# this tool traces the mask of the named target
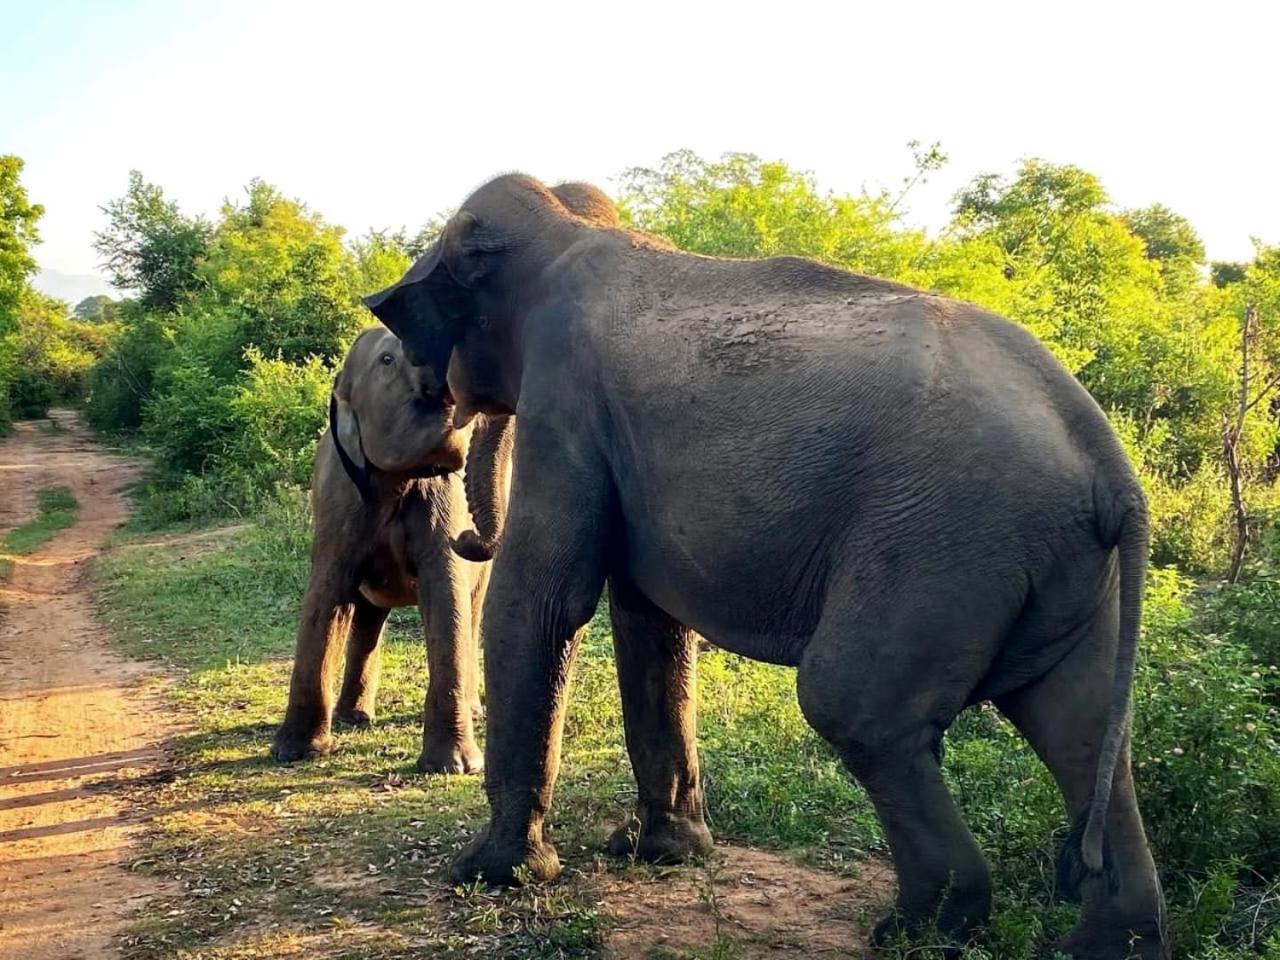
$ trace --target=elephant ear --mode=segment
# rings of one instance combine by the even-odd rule
[[[359,421],[349,402],[339,398],[336,389],[330,396],[329,421],[330,431],[340,463],[348,476],[356,486],[363,500],[368,501],[373,499],[369,462],[365,456],[360,433]]]
[[[381,322],[401,339],[411,364],[428,367],[435,380],[432,390],[438,392],[444,390],[450,354],[462,331],[462,324],[467,315],[468,289],[485,273],[485,248],[481,242],[479,224],[474,216],[464,211],[453,217],[431,247],[396,284],[364,299],[365,304]]]

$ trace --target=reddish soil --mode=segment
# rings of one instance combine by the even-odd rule
[[[55,411],[55,430],[42,423],[22,423],[0,446],[0,531],[16,526],[35,514],[36,490],[52,486],[69,486],[80,503],[75,522],[32,555],[9,558],[14,566],[7,582],[0,584],[0,957],[30,960],[98,960],[117,956],[112,941],[152,891],[154,881],[129,870],[138,823],[127,798],[138,777],[153,775],[165,765],[161,745],[173,728],[156,693],[159,680],[146,667],[115,655],[95,614],[95,597],[86,571],[110,532],[126,518],[127,504],[122,489],[137,476],[137,464],[101,450],[71,412]]]

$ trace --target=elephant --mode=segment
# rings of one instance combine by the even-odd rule
[[[567,682],[579,635],[607,584],[627,745],[638,787],[636,855],[669,861],[710,849],[696,747],[694,630],[723,650],[795,668],[799,708],[866,790],[883,827],[900,882],[896,906],[871,935],[878,945],[931,924],[961,940],[990,917],[990,869],[940,775],[942,735],[963,708],[993,701],[1036,751],[1059,785],[1072,828],[1059,857],[1060,889],[1082,900],[1081,919],[1059,947],[1074,958],[1167,957],[1163,896],[1136,800],[1130,766],[1130,703],[1149,544],[1148,508],[1136,474],[1106,416],[1078,381],[1024,328],[977,306],[796,257],[736,261],[678,252],[573,215],[535,178],[508,173],[475,190],[401,281],[364,301],[454,402],[455,426],[479,415],[514,414],[518,424],[508,513],[484,607],[487,825],[453,863],[454,878],[507,882],[555,877],[560,861],[543,831],[559,766]]]
[[[365,727],[374,719],[381,631],[391,608],[418,604],[427,636],[429,672],[422,750],[416,766],[423,772],[465,773],[482,770],[484,759],[474,740],[473,721],[478,715],[476,644],[488,566],[503,526],[513,430],[510,417],[482,418],[478,424],[454,430],[449,399],[423,390],[423,369],[406,363],[401,342],[382,326],[363,332],[348,353],[330,401],[330,429],[318,446],[311,491],[315,522],[309,583],[299,628],[286,718],[274,737],[272,754],[287,763],[332,749],[331,721]],[[571,212],[601,226],[619,226],[617,211],[609,197],[590,184],[571,182],[552,187],[554,196]],[[344,676],[336,707],[330,703],[334,657],[344,638],[347,647]],[[456,475],[466,448],[466,468],[461,490]],[[475,529],[461,529],[470,511]]]
[[[464,561],[461,554],[488,559],[480,546],[496,537],[494,514],[476,517],[479,530],[469,530],[466,489],[458,472],[466,462],[468,483],[486,482],[500,488],[505,478],[490,476],[492,465],[510,460],[501,450],[510,442],[509,418],[484,419],[455,430],[452,404],[422,389],[422,371],[407,362],[401,342],[382,326],[361,332],[345,359],[330,399],[330,428],[318,445],[311,490],[315,526],[309,580],[301,615],[285,719],[274,736],[272,755],[287,763],[332,749],[331,721],[365,727],[374,719],[380,662],[380,637],[390,609],[418,604],[426,633],[429,676],[419,770],[430,773],[465,773],[482,770],[484,757],[474,739],[473,719],[479,713],[477,647],[480,606],[489,578],[489,564]],[[332,703],[331,683],[339,648],[346,642],[345,672],[336,705]],[[501,494],[488,501],[505,504]]]

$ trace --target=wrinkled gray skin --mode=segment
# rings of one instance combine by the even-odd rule
[[[466,456],[468,472],[483,478],[507,417],[454,430],[453,407],[423,390],[423,371],[408,364],[398,338],[380,326],[363,332],[350,350],[336,382],[331,405],[331,429],[319,443],[312,483],[314,526],[310,576],[299,627],[286,718],[275,736],[271,754],[284,763],[332,749],[331,720],[363,727],[374,719],[382,629],[391,608],[418,604],[424,621],[429,677],[419,769],[428,772],[461,773],[481,770],[484,758],[473,737],[473,715],[479,711],[477,645],[480,610],[490,566],[461,560],[450,546],[469,523],[461,469]],[[336,707],[332,700],[332,680],[345,645],[345,671]],[[466,531],[474,540],[496,539],[497,533],[480,522],[481,533]]]
[[[492,181],[466,200],[435,245],[399,284],[367,302],[457,401],[456,423],[480,412],[518,414],[510,511],[485,605],[488,827],[454,864],[457,878],[554,877],[559,860],[542,833],[559,761],[566,683],[578,636],[608,582],[628,746],[639,788],[636,854],[674,860],[708,848],[695,747],[694,650],[688,628],[742,656],[796,667],[799,705],[869,793],[888,838],[901,885],[897,910],[876,929],[877,941],[936,920],[944,933],[962,938],[990,912],[989,870],[945,786],[938,764],[943,733],[964,706],[993,699],[1053,772],[1075,827],[1061,855],[1060,887],[1084,900],[1080,923],[1060,947],[1075,958],[1164,957],[1163,903],[1130,778],[1127,715],[1148,542],[1145,500],[1120,444],[1093,400],[1035,339],[1017,326],[976,307],[795,258],[732,262],[659,249],[634,235],[577,219],[531,178],[513,174]]]

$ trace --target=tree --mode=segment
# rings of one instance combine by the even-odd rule
[[[44,211],[41,205],[31,203],[19,179],[24,165],[19,157],[12,155],[0,155],[0,434],[7,429],[10,417],[10,387],[17,374],[16,346],[12,339],[19,322],[17,313],[29,289],[28,280],[38,267],[30,249],[39,242],[37,224]]]
[[[1205,261],[1205,249],[1199,236],[1188,220],[1163,205],[1156,204],[1145,208],[1124,212],[1122,219],[1131,232],[1143,240],[1146,256],[1158,264],[1170,293],[1176,296],[1188,293],[1200,282],[1200,271]]]
[[[808,256],[859,271],[892,277],[904,277],[926,245],[924,234],[899,228],[896,207],[903,197],[891,200],[886,193],[843,196],[820,192],[811,175],[793,170],[782,162],[767,162],[751,154],[727,154],[718,161],[708,161],[687,150],[666,155],[656,169],[635,167],[624,172],[619,206],[625,223],[666,237],[682,249],[719,256],[758,257],[784,254]],[[918,157],[931,170],[940,162],[936,147]]]
[[[19,179],[25,163],[15,155],[0,155],[0,332],[4,320],[17,304],[28,279],[38,268],[30,249],[39,242],[37,224],[45,209],[40,204],[31,204]]]
[[[58,402],[75,402],[82,398],[87,378],[94,364],[106,347],[107,335],[103,328],[84,324],[68,319],[67,304],[28,287],[17,305],[15,330],[8,337],[16,362],[9,392],[14,414],[23,417],[43,417],[51,403]]]
[[[1280,247],[1266,247],[1256,243],[1255,259],[1243,269],[1239,281],[1228,288],[1239,316],[1239,327],[1237,380],[1229,408],[1221,411],[1223,454],[1229,482],[1233,517],[1233,541],[1227,580],[1233,583],[1239,580],[1249,543],[1256,538],[1257,518],[1252,515],[1246,496],[1248,482],[1261,471],[1260,464],[1276,462],[1280,444],[1280,428],[1277,424],[1274,407],[1280,399]]]
[[[237,357],[249,344],[258,347],[265,357],[300,362],[311,356],[334,357],[371,318],[357,300],[359,293],[369,292],[360,265],[343,244],[343,232],[298,201],[287,199],[274,186],[253,180],[243,204],[226,203],[197,272],[206,289],[198,305],[203,310],[216,309],[233,318],[238,330]],[[366,264],[369,284],[383,283],[390,275],[384,255],[390,251],[382,250]],[[395,270],[405,261],[396,258]]]
[[[160,187],[147,183],[136,169],[130,173],[128,189],[123,197],[112,201],[102,208],[108,219],[108,227],[95,235],[95,249],[104,259],[103,263],[117,289],[136,291],[143,309],[165,312],[175,311],[202,282],[197,266],[208,245],[212,229],[203,219],[184,216],[175,202],[166,200]]]
[[[71,314],[77,319],[86,323],[106,323],[115,321],[119,315],[119,303],[106,295],[101,294],[84,298],[75,307]]]

